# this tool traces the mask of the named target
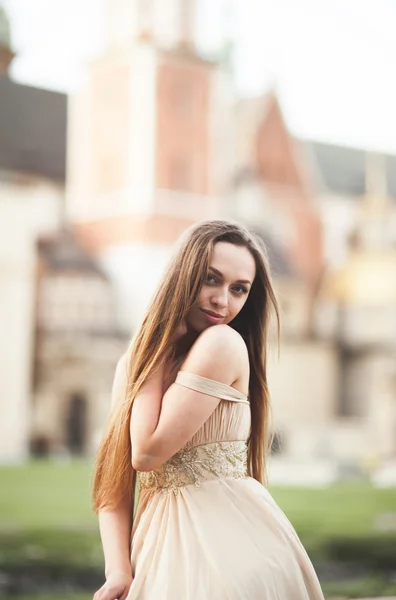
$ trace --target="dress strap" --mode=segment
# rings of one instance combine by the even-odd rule
[[[221,399],[249,404],[248,398],[243,394],[234,388],[221,382],[206,378],[196,374],[184,371],[179,371],[177,375],[175,383],[202,393],[216,397]]]

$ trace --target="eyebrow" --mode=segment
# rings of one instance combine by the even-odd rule
[[[217,274],[219,276],[223,278],[223,274],[218,270],[215,268],[210,266],[209,269],[210,270]],[[235,282],[239,283],[243,283],[247,284],[252,285],[250,281],[251,280],[244,280],[240,279]]]

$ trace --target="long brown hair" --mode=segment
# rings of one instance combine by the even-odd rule
[[[246,228],[236,223],[222,220],[203,221],[192,227],[185,233],[132,342],[129,356],[128,381],[124,400],[116,405],[111,413],[106,434],[97,455],[93,491],[93,505],[95,510],[115,508],[123,498],[133,498],[136,474],[131,464],[130,420],[133,401],[145,380],[154,372],[165,352],[170,348],[172,339],[178,327],[196,301],[207,274],[213,248],[216,243],[222,241],[245,247],[251,252],[256,264],[256,275],[247,300],[241,311],[229,325],[241,334],[247,345],[250,362],[249,394],[251,411],[251,430],[248,442],[248,474],[261,482],[265,481],[265,458],[269,444],[268,429],[270,402],[267,380],[267,342],[271,312],[275,311],[279,337],[279,311],[271,280],[266,251],[260,239]]]

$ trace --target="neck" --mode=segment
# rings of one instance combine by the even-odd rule
[[[199,333],[189,327],[188,327],[186,335],[185,335],[176,342],[175,347],[175,359],[181,358],[186,356],[199,335]]]

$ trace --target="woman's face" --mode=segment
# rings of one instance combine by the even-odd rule
[[[186,320],[189,327],[199,333],[211,326],[219,324],[227,324],[235,318],[242,308],[247,300],[256,272],[254,257],[246,247],[238,246],[228,242],[218,242],[214,247],[206,280],[199,294],[197,301],[188,313]]]

